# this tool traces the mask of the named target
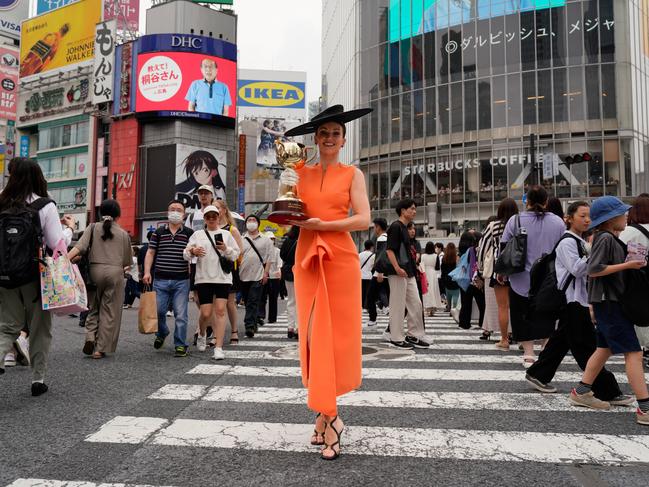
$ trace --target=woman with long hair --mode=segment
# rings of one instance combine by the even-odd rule
[[[547,339],[553,332],[555,325],[555,320],[539,319],[530,315],[530,305],[528,295],[530,287],[530,271],[533,263],[543,255],[551,252],[565,231],[564,220],[546,210],[548,195],[543,187],[536,185],[530,188],[527,194],[527,203],[526,210],[510,218],[506,225],[500,243],[505,244],[524,228],[527,235],[527,247],[525,267],[524,271],[509,276],[510,287],[509,292],[511,326],[514,339],[522,345],[524,351],[523,360],[523,367],[528,368],[534,363],[535,357],[533,345],[535,339]],[[504,279],[499,277],[500,281],[504,283]]]
[[[442,304],[438,281],[436,266],[438,260],[437,255],[435,252],[435,243],[431,241],[426,243],[425,252],[421,257],[421,266],[422,266],[427,279],[428,287],[427,291],[423,296],[423,305],[428,316],[433,316],[436,310],[442,308]]]
[[[230,344],[235,345],[239,343],[238,332],[238,316],[236,304],[236,296],[241,287],[240,284],[238,265],[240,262],[240,256],[235,263],[232,273],[232,284],[229,290],[227,305],[227,313],[230,323],[231,330],[230,339]],[[216,199],[213,204],[219,209],[219,227],[224,230],[228,231],[234,238],[241,254],[243,247],[243,243],[241,235],[234,221],[234,219],[226,201],[222,199]]]
[[[291,186],[297,183],[298,193],[306,205],[308,220],[288,222],[301,227],[294,268],[296,299],[298,310],[300,353],[303,385],[308,388],[308,406],[318,413],[311,444],[322,445],[321,458],[334,461],[340,454],[344,423],[338,415],[337,397],[360,387],[362,366],[361,347],[362,310],[360,260],[350,232],[364,230],[370,226],[370,208],[363,174],[358,168],[340,163],[340,152],[346,141],[345,123],[368,113],[370,108],[345,112],[341,105],[334,105],[316,116],[310,122],[289,130],[286,137],[314,133],[320,156],[318,163],[295,170],[284,170],[279,182]]]
[[[88,299],[90,311],[85,323],[86,333],[83,353],[95,359],[103,359],[106,354],[115,352],[120,332],[122,313],[125,291],[124,270],[132,265],[131,241],[128,233],[119,226],[118,221],[121,215],[121,208],[117,201],[110,199],[102,201],[100,208],[101,223],[90,224],[81,238],[68,255],[71,260],[88,252],[91,279],[95,287],[89,291]],[[92,245],[89,244],[92,234]]]
[[[458,261],[457,248],[453,242],[449,242],[444,250],[444,254],[441,265],[441,280],[442,280],[447,301],[447,311],[450,311],[456,307],[460,297],[459,285],[448,276],[458,265]]]
[[[31,396],[38,396],[49,390],[44,381],[51,342],[51,313],[42,309],[38,263],[40,243],[35,233],[29,233],[34,229],[32,225],[12,233],[16,239],[20,238],[23,243],[18,247],[4,249],[2,259],[12,258],[15,263],[19,259],[33,263],[18,270],[20,275],[12,275],[12,287],[0,287],[0,301],[2,305],[0,316],[0,359],[10,352],[23,327],[27,323],[29,335],[29,353],[32,370]],[[44,244],[50,252],[61,246],[62,241],[66,248],[72,240],[72,229],[75,223],[71,217],[65,217],[61,220],[55,203],[48,197],[47,184],[40,167],[35,161],[25,158],[13,158],[9,165],[10,176],[4,189],[0,194],[0,212],[10,212],[16,215],[21,214],[30,218],[33,223],[40,224]],[[0,361],[0,375],[4,373],[3,363]],[[5,266],[10,263],[3,260]],[[62,224],[66,226],[64,231]]]
[[[297,319],[295,301],[295,293],[293,268],[295,263],[295,258],[298,240],[300,232],[300,227],[293,225],[285,237],[280,250],[280,257],[282,260],[282,277],[286,285],[287,293],[287,302],[286,306],[287,318],[287,337],[290,339],[299,339],[299,333],[297,327]]]
[[[484,282],[479,276],[477,272],[477,247],[481,237],[480,233],[474,230],[467,230],[461,236],[458,246],[460,258],[466,253],[469,252],[470,273],[471,281],[465,292],[461,287],[460,292],[461,307],[458,320],[458,324],[460,328],[467,329],[471,328],[471,322],[473,307],[473,302],[475,302],[479,310],[479,327],[482,328],[484,320],[485,309]]]
[[[493,314],[491,295],[495,295],[495,303],[497,307],[497,319],[500,332],[500,339],[495,346],[501,350],[509,350],[509,292],[508,283],[504,281],[499,282],[498,277],[494,270],[494,265],[500,253],[500,242],[506,225],[510,218],[518,213],[518,204],[511,198],[505,198],[500,203],[497,212],[496,219],[489,224],[485,230],[479,245],[478,260],[479,270],[485,281],[486,307],[486,314],[488,321]]]

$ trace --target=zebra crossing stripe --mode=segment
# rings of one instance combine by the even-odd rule
[[[621,412],[629,414],[632,408],[614,408],[609,411],[599,411],[571,406],[566,394],[514,393],[433,392],[415,391],[372,391],[358,390],[338,397],[337,402],[339,406],[390,408],[447,409],[475,410],[477,403],[482,410],[519,411],[561,411],[601,413]],[[175,384],[168,384],[149,396],[149,399],[190,401],[199,399],[205,401],[304,405],[306,401],[306,390],[302,388],[215,386]]]
[[[450,381],[488,381],[521,382],[525,380],[524,370],[486,370],[482,369],[476,370],[466,369],[416,369],[394,368],[363,367],[363,378],[370,380],[398,380],[405,381],[409,380]],[[285,377],[297,379],[301,376],[299,367],[281,366],[251,366],[200,364],[186,373],[196,375],[220,375],[270,377]],[[555,374],[554,382],[564,382],[577,383],[581,378],[581,373],[564,372],[560,371]],[[621,383],[627,383],[627,377],[621,374],[616,379]]]
[[[438,334],[429,330],[428,330],[431,334],[430,340],[447,341],[474,342],[478,341],[478,335],[472,336],[454,333],[450,334]],[[266,338],[287,338],[287,333],[270,333],[260,330],[255,336]],[[378,330],[375,332],[363,333],[363,340],[382,340],[382,336],[383,330]]]
[[[271,348],[276,349],[294,345],[297,341],[293,340],[289,340],[283,335],[284,340],[263,340],[264,335],[255,335],[254,339],[244,339],[237,344],[225,349],[228,350],[233,350],[237,348]],[[471,344],[461,343],[436,343],[434,338],[429,350],[474,350],[472,351],[496,350],[493,343],[481,343],[475,339]],[[370,341],[363,339],[364,343],[374,346],[381,345],[380,341]],[[535,350],[540,350],[540,346],[535,346]],[[510,350],[516,352],[515,347]],[[257,337],[263,338],[259,341]]]
[[[346,425],[342,439],[343,454],[350,455],[470,460],[510,461],[517,462],[618,464],[623,463],[645,463],[649,457],[649,435],[618,435],[475,430],[368,426]],[[309,445],[313,424],[295,424],[260,422],[182,419],[176,419],[170,425],[150,431],[148,439],[131,438],[131,429],[124,429],[124,424],[138,422],[139,418],[118,417],[103,426],[100,431],[86,438],[88,442],[135,443],[181,447],[245,450],[318,453],[320,448]],[[145,418],[149,420],[156,419],[163,427],[168,421],[161,418]],[[113,421],[119,426],[113,428]]]
[[[114,483],[98,483],[86,481],[69,481],[33,478],[19,478],[6,487],[152,487],[154,486],[136,484]]]

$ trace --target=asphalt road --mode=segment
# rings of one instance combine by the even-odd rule
[[[0,378],[0,486],[127,484],[161,486],[258,485],[560,485],[564,486],[645,485],[649,472],[649,428],[635,425],[632,408],[601,412],[579,410],[568,405],[567,395],[579,368],[567,358],[556,379],[557,394],[541,395],[526,385],[518,351],[497,352],[492,344],[478,340],[479,330],[459,331],[447,315],[428,319],[427,327],[435,348],[414,354],[386,351],[380,343],[380,330],[364,328],[365,378],[360,392],[346,396],[339,410],[347,425],[343,438],[343,454],[337,462],[323,462],[308,444],[313,414],[306,409],[297,367],[295,343],[285,339],[283,324],[264,326],[256,338],[226,349],[226,361],[210,361],[210,354],[193,351],[188,358],[174,358],[169,340],[164,350],[154,351],[151,336],[138,335],[136,310],[126,310],[117,353],[103,360],[92,360],[82,355],[83,331],[71,317],[56,318],[48,379],[49,393],[37,398],[30,397],[30,371],[23,367],[12,368]],[[610,366],[628,393],[621,362]],[[191,323],[195,323],[196,309],[191,305]]]

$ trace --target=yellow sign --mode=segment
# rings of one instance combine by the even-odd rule
[[[94,50],[95,24],[101,21],[102,7],[102,0],[80,0],[23,22],[21,30],[20,78],[26,77],[87,61],[94,61]]]
[[[239,98],[239,106],[259,106],[272,107],[303,108],[305,95],[303,82],[256,81],[252,81],[240,80],[238,94]]]
[[[277,239],[281,238],[289,231],[290,227],[281,226],[267,220],[261,220],[260,228],[259,229],[261,233],[270,232],[274,234]]]

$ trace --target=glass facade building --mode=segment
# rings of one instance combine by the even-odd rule
[[[373,214],[394,218],[393,205],[403,197],[413,197],[420,209],[416,223],[450,233],[467,226],[480,226],[494,213],[500,200],[508,196],[521,202],[527,186],[539,183],[564,201],[591,198],[607,194],[628,198],[648,190],[646,171],[649,126],[647,120],[649,53],[649,0],[363,0],[354,2],[355,54],[355,106],[370,106],[375,110],[353,127],[353,159],[365,173]],[[323,18],[341,2],[324,0]],[[323,66],[325,84],[332,85],[327,77],[329,64]],[[335,96],[326,95],[327,104],[337,103]]]

